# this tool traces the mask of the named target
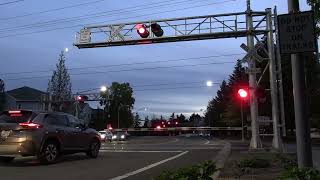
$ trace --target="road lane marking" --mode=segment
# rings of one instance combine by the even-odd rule
[[[211,142],[210,141],[206,139],[205,138],[206,142],[203,144],[207,145]]]
[[[100,152],[108,152],[123,153],[180,153],[185,151],[152,151],[140,150],[142,151],[136,150],[138,151],[130,150],[109,150],[101,149]]]
[[[189,152],[187,151],[185,151],[177,155],[163,160],[156,163],[154,163],[142,168],[128,173],[121,176],[116,177],[114,178],[109,179],[111,180],[121,180],[137,174],[152,168],[167,162],[180,157],[186,154],[187,153]]]

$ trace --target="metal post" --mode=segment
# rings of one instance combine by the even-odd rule
[[[268,54],[269,58],[270,84],[271,93],[272,107],[273,130],[273,140],[272,147],[277,150],[280,150],[282,147],[282,142],[280,136],[280,132],[278,124],[279,124],[279,113],[278,98],[277,85],[275,56],[274,47],[273,33],[272,16],[272,12],[270,8],[269,8],[265,10],[267,14],[266,17],[266,23],[268,32],[267,34]]]
[[[306,108],[306,98],[305,94],[306,90],[305,83],[304,60],[297,54],[291,54],[292,72],[293,89],[295,113],[296,137],[297,148],[298,166],[301,167],[313,167],[312,156],[312,150],[310,134],[310,123],[307,117]],[[289,13],[295,13],[299,12],[299,0],[288,0],[288,9]]]
[[[75,103],[76,108],[75,106],[76,110],[76,115],[75,115],[78,119],[79,117],[79,102],[77,100]]]
[[[244,123],[243,110],[243,101],[242,99],[240,104],[241,108],[241,117],[242,131],[242,141],[244,141]]]
[[[255,92],[257,86],[256,81],[256,74],[254,73],[249,73],[249,77],[250,95],[250,103],[251,123],[251,127],[252,135],[250,144],[250,148],[255,149],[260,148],[263,146],[262,145],[259,134],[259,126],[257,122],[258,111],[258,107],[257,100]],[[252,33],[253,29],[253,23],[252,12],[250,4],[250,0],[247,0],[247,8],[246,23],[247,29],[249,32],[247,38],[247,45],[249,49],[249,53],[254,47],[254,37]],[[252,70],[256,68],[256,64],[254,59],[250,57],[248,61],[248,66],[250,70]]]
[[[283,84],[282,72],[281,57],[280,50],[280,46],[278,32],[277,12],[277,7],[274,8],[274,12],[275,20],[274,20],[276,31],[276,45],[277,43],[276,50],[276,57],[277,69],[279,81],[279,87],[280,105],[280,115],[282,131],[282,134],[285,138],[286,134],[286,124],[284,102]]]
[[[118,126],[117,126],[119,130],[120,126],[120,112],[121,104],[119,104],[118,111]]]

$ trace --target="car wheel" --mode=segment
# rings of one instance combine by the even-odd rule
[[[0,161],[6,163],[10,163],[11,162],[16,158],[12,157],[0,157]]]
[[[39,159],[41,163],[48,164],[54,163],[58,158],[59,156],[59,149],[57,143],[48,141],[50,142],[45,143],[45,144],[42,149],[42,150],[39,155],[38,158]]]
[[[96,140],[93,140],[90,145],[89,148],[90,149],[86,152],[87,156],[89,156],[91,158],[97,158],[99,153],[100,147],[100,142]]]

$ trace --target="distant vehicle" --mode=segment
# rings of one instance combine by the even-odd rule
[[[86,127],[80,120],[73,116],[68,114],[55,112],[37,112],[26,110],[18,110],[16,111],[5,111],[0,114],[0,156],[2,156],[6,162],[11,162],[16,156],[35,156],[39,159],[41,163],[45,163],[47,164],[56,162],[60,155],[81,152],[85,152],[90,158],[97,158],[100,148],[100,137],[97,131]]]
[[[112,135],[113,136],[112,132],[108,130],[103,130],[105,131],[99,131],[100,137],[102,142],[103,141],[110,141],[111,143],[112,139]]]
[[[199,136],[204,137],[210,137],[211,136],[210,131],[200,131],[198,134]]]
[[[113,134],[112,139],[112,141],[123,141],[127,140],[128,136],[126,132],[115,132],[117,133]]]

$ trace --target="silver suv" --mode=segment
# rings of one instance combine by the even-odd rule
[[[54,163],[60,155],[73,153],[84,152],[91,158],[97,158],[100,148],[100,137],[98,132],[93,129],[87,128],[80,120],[73,116],[68,114],[56,112],[37,112],[25,110],[19,110],[17,111],[4,111],[0,116],[0,155],[2,159],[8,162],[12,161],[16,156],[35,156],[43,163]]]

